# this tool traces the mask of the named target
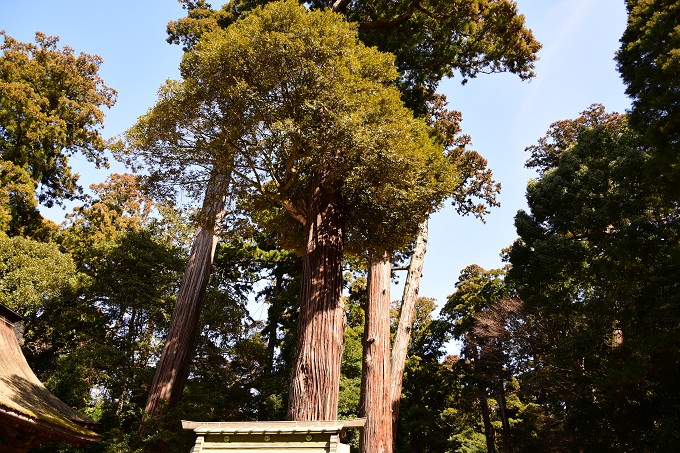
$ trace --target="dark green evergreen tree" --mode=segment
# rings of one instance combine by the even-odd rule
[[[677,279],[673,277],[679,269],[677,213],[661,202],[662,186],[647,183],[644,172],[650,153],[641,136],[631,130],[625,116],[605,113],[601,106],[593,106],[577,119],[555,123],[537,146],[530,147],[531,163],[539,168],[542,177],[529,185],[527,195],[530,212],[519,211],[515,220],[519,237],[509,254],[511,265],[509,277],[524,301],[527,314],[528,341],[534,369],[526,381],[540,397],[539,402],[564,423],[563,448],[591,451],[676,450],[680,441],[673,427],[677,422],[679,400],[672,388],[678,377]]]
[[[649,1],[627,0],[628,20],[627,27],[621,39],[621,46],[616,56],[619,71],[626,86],[626,93],[632,98],[632,107],[630,113],[630,123],[644,138],[645,143],[653,148],[648,177],[651,184],[664,183],[664,193],[677,203],[680,192],[680,154],[678,150],[680,143],[680,36],[676,28],[680,20],[680,6],[675,0],[653,0]]]

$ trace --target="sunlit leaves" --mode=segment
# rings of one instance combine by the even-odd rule
[[[4,41],[0,48],[3,52],[0,58],[0,158],[27,170],[39,190],[38,199],[47,206],[75,197],[82,191],[78,184],[78,174],[72,173],[68,158],[75,154],[81,154],[98,166],[106,165],[106,160],[102,153],[108,144],[101,135],[104,114],[100,108],[113,106],[116,99],[116,92],[104,84],[98,73],[102,61],[100,57],[86,54],[75,55],[73,49],[68,47],[58,48],[58,37],[50,37],[40,33],[36,33],[36,44],[20,42],[0,31]]]

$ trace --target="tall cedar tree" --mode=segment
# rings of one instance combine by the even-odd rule
[[[388,222],[398,209],[418,219],[440,202],[442,190],[456,182],[456,169],[429,137],[427,127],[402,106],[398,91],[389,85],[397,75],[390,56],[360,44],[354,28],[332,12],[311,12],[290,1],[259,9],[226,29],[206,34],[182,60],[183,82],[168,82],[157,105],[128,132],[128,144],[150,167],[149,183],[202,182],[202,175],[225,182],[214,194],[223,210],[227,181],[231,180],[232,194],[252,209],[278,207],[301,225],[291,230],[304,232],[294,236],[303,254],[303,283],[297,359],[291,389],[289,417],[295,419],[336,419],[343,323],[341,266],[346,237],[358,245],[367,239],[359,234],[379,222]],[[159,401],[175,404],[181,393],[201,300],[185,301],[181,290],[170,331],[147,406],[148,415],[158,415]],[[197,253],[209,266],[210,252]],[[206,216],[217,224],[217,210]],[[316,353],[314,347],[324,347],[325,353]],[[355,225],[350,235],[346,225]],[[209,269],[199,274],[207,279]]]
[[[363,249],[368,250],[368,293],[365,313],[366,321],[364,333],[364,364],[362,380],[361,415],[368,418],[361,437],[361,451],[390,451],[395,438],[404,369],[427,241],[427,216],[442,204],[438,203],[422,218],[414,217],[401,196],[389,200],[392,209],[390,220],[362,226],[362,234],[368,239],[361,243]],[[467,148],[471,138],[461,134],[460,113],[446,109],[446,98],[441,95],[433,95],[428,102],[428,122],[431,126],[431,135],[443,148],[446,157],[458,173],[448,186],[439,186],[439,193],[429,195],[440,202],[450,197],[457,211],[463,215],[472,214],[480,218],[488,212],[488,207],[496,204],[495,196],[501,187],[492,180],[491,171],[486,168],[486,161],[476,152]],[[392,254],[416,237],[408,270],[393,346],[390,343],[390,283]],[[389,403],[383,403],[382,399],[375,397],[376,393],[387,396]]]
[[[447,102],[445,96],[434,93],[427,101],[427,122],[432,128],[432,132],[436,142],[442,145],[448,158],[453,162],[460,173],[458,183],[449,194],[453,206],[460,215],[473,215],[481,220],[488,213],[491,206],[499,206],[495,196],[500,192],[500,184],[493,181],[491,170],[487,168],[487,162],[480,154],[468,147],[471,141],[469,136],[462,134],[461,122],[462,116],[460,112],[447,109]],[[419,288],[427,245],[428,235],[428,219],[424,218],[420,223],[415,238],[399,309],[399,316],[391,353],[391,365],[390,392],[392,415],[392,432],[395,443],[396,437],[404,371],[419,292]]]
[[[625,116],[605,113],[601,106],[593,106],[577,119],[554,124],[545,138],[530,150],[543,176],[529,185],[527,195],[530,212],[517,213],[516,225],[520,238],[513,246],[509,255],[512,266],[509,275],[524,301],[532,333],[528,340],[534,362],[530,383],[538,386],[552,414],[565,422],[564,442],[574,449],[601,450],[614,448],[624,451],[643,450],[672,451],[678,448],[679,440],[676,432],[678,400],[673,389],[678,378],[677,301],[678,239],[677,214],[663,202],[664,183],[647,184],[644,170],[654,153],[629,126]]]
[[[348,20],[359,22],[361,40],[395,53],[400,74],[399,84],[408,105],[420,114],[426,110],[424,100],[431,96],[440,80],[458,70],[465,78],[474,76],[480,72],[512,71],[524,79],[532,77],[533,62],[540,46],[523,24],[523,17],[517,14],[516,5],[510,1],[473,2],[451,5],[444,2],[413,3],[407,2],[391,5],[344,1],[337,1],[333,3],[313,2],[312,7],[329,7],[344,14]],[[258,2],[233,2],[225,5],[219,10],[212,10],[205,0],[186,2],[187,17],[168,24],[169,42],[182,43],[186,51],[195,44],[203,32],[228,25],[242,12],[250,9]],[[414,295],[401,312],[409,318],[409,308],[414,305],[419,275],[409,275],[414,290],[407,293]],[[409,327],[402,323],[400,344],[404,344],[404,337],[408,338]],[[398,406],[400,391],[392,388],[393,406]],[[422,266],[417,258],[411,267],[417,274]],[[396,360],[396,369],[403,369],[403,360]],[[419,241],[424,244],[424,238],[421,232]],[[484,166],[469,166],[478,170]],[[426,31],[416,33],[412,30]]]

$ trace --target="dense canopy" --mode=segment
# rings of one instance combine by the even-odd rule
[[[4,41],[1,46],[0,67],[0,159],[11,162],[27,171],[39,189],[39,200],[48,206],[66,199],[72,199],[79,194],[78,175],[72,172],[69,163],[69,157],[79,153],[97,166],[106,165],[106,160],[102,153],[107,144],[101,134],[104,116],[101,108],[114,106],[117,92],[105,85],[98,72],[102,61],[100,57],[83,53],[75,55],[74,50],[68,47],[58,48],[59,38],[37,33],[35,44],[21,42],[0,31]]]

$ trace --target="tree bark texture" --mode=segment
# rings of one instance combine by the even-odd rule
[[[391,354],[391,388],[392,430],[393,442],[397,443],[396,438],[403,378],[408,347],[410,340],[416,305],[418,298],[423,265],[427,246],[428,234],[428,218],[420,224],[403,291],[400,314]]]
[[[390,286],[391,269],[390,256],[387,252],[378,255],[369,257],[369,269],[367,285],[368,298],[365,313],[365,321],[363,343],[363,362],[360,407],[360,414],[367,419],[360,438],[360,453],[392,453],[392,414],[390,396],[391,392],[390,379]]]
[[[229,177],[214,170],[208,183],[199,217],[199,225],[181,283],[175,307],[171,319],[168,333],[149,393],[145,409],[146,417],[156,417],[161,415],[163,401],[170,407],[174,407],[180,399],[188,376],[189,365],[194,351],[196,336],[199,330],[200,314],[211,270],[217,239],[215,230],[224,213]]]
[[[342,262],[344,251],[344,226],[345,218],[339,195],[318,185],[313,189],[306,220],[307,241],[303,259],[301,296],[296,357],[290,389],[288,409],[288,419],[298,421],[337,420],[339,387],[344,330],[344,304],[341,297],[342,289]]]

